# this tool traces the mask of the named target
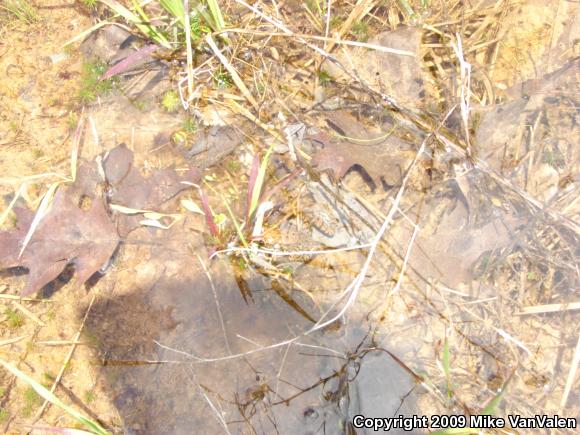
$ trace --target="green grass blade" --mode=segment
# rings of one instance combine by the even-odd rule
[[[179,0],[160,0],[160,3],[163,8],[175,18],[177,19],[181,27],[184,28],[186,27],[185,18],[185,11],[183,1]]]
[[[415,17],[416,15],[414,11],[410,5],[407,0],[398,0],[398,2],[401,7],[409,17]]]
[[[502,386],[498,394],[494,396],[481,413],[481,415],[492,415],[497,414],[498,407],[502,400],[504,396],[508,386],[513,376],[513,372]]]
[[[228,202],[223,195],[220,195],[224,203],[232,221],[235,227],[237,234],[245,248],[249,248],[249,245],[244,237],[242,229],[237,221],[231,208]]]
[[[115,0],[99,0],[120,16],[130,23],[134,25],[145,35],[158,44],[166,48],[170,48],[170,45],[166,38],[153,26],[143,21],[143,19],[138,16]]]
[[[4,0],[2,5],[0,3],[0,8],[5,10],[14,15],[17,19],[28,24],[32,24],[38,20],[38,16],[34,8],[25,0]]]
[[[207,0],[208,5],[212,19],[214,23],[216,31],[222,31],[225,27],[225,22],[218,3],[217,0]]]
[[[253,189],[248,216],[252,216],[258,205],[258,203],[261,193],[270,156],[273,150],[273,142],[269,148],[263,160],[262,160],[258,174],[256,178],[255,184]]]
[[[96,422],[84,416],[74,409],[64,403],[50,391],[42,385],[15,367],[1,359],[0,360],[0,365],[17,377],[32,387],[39,395],[52,404],[61,408],[68,414],[94,433],[100,435],[109,435],[110,433],[103,428]]]

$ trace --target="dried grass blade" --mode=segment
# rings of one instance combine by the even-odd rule
[[[189,211],[193,213],[202,214],[204,214],[203,210],[193,201],[190,199],[185,199],[181,200],[181,205]]]
[[[3,340],[0,341],[0,347],[18,342],[26,338],[30,337],[30,335],[23,335],[25,336],[21,336]]]
[[[535,314],[550,313],[564,311],[572,310],[576,310],[580,309],[580,302],[570,302],[572,303],[551,304],[532,306],[525,307],[518,313],[515,315],[526,315]]]
[[[183,6],[187,13],[184,12],[182,18],[184,23],[186,36],[186,48],[187,70],[187,83],[188,95],[187,94],[188,101],[193,95],[193,55],[191,35],[191,31],[189,11],[189,0],[184,0]]]
[[[205,39],[207,43],[216,56],[229,73],[231,75],[232,79],[236,85],[240,90],[242,94],[253,106],[254,110],[258,111],[259,107],[256,101],[242,80],[237,72],[228,60],[219,49],[215,43],[211,35],[207,35]]]
[[[73,142],[71,154],[71,179],[73,182],[76,180],[77,170],[78,157],[79,153],[81,139],[84,128],[84,109],[83,109],[73,138]]]
[[[578,367],[580,364],[580,338],[579,336],[573,359],[571,363],[570,370],[568,374],[567,380],[562,397],[558,413],[559,415],[566,406],[569,394],[573,386],[574,381]]]
[[[23,241],[21,249],[19,253],[19,258],[21,258],[23,253],[31,239],[33,235],[45,214],[48,208],[56,190],[61,183],[62,182],[55,182],[50,185],[41,202],[38,208],[34,218],[28,231]]]
[[[62,45],[61,47],[65,47],[75,42],[83,40],[89,35],[100,28],[110,24],[113,25],[118,25],[123,28],[127,28],[126,27],[115,23],[112,23],[108,21],[102,21],[92,26],[69,40]]]
[[[1,365],[15,376],[30,386],[42,397],[49,402],[59,407],[76,420],[92,431],[93,433],[101,435],[109,435],[109,433],[96,422],[84,416],[74,409],[63,402],[50,391],[42,385],[15,367],[1,359],[0,360],[0,365]]]
[[[451,399],[453,394],[451,384],[451,374],[450,357],[449,342],[447,337],[444,343],[442,359],[442,363],[445,376],[446,380],[446,384],[447,394],[448,399]]]
[[[376,1],[363,0],[359,0],[352,10],[348,17],[340,27],[338,33],[340,40],[350,30],[352,26],[356,21],[360,21],[367,14],[368,14],[375,5]],[[332,41],[326,49],[327,52],[330,52],[336,45],[336,43]]]
[[[46,324],[37,316],[29,310],[24,306],[18,302],[14,301],[12,304],[16,309],[20,311],[27,317],[40,326],[46,326]]]
[[[247,210],[246,214],[248,223],[252,212],[252,208],[251,210],[253,194],[255,187],[259,169],[260,162],[259,155],[255,153],[253,160],[248,184],[247,197]]]

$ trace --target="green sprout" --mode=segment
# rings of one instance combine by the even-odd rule
[[[362,42],[366,42],[369,38],[369,28],[367,23],[363,21],[359,21],[354,23],[353,24],[351,30],[358,39],[358,40]]]
[[[95,8],[98,0],[80,0],[83,5],[89,8]]]
[[[326,72],[321,70],[321,71],[318,72],[318,76],[320,83],[322,86],[326,86],[330,85],[332,81],[332,77]]]
[[[41,396],[37,393],[33,387],[29,386],[23,393],[24,407],[22,410],[22,416],[26,418],[30,417],[38,407],[42,404],[42,400]]]
[[[5,409],[4,408],[0,408],[0,423],[3,423],[7,421],[9,416],[9,412]]]
[[[7,318],[6,322],[11,329],[15,329],[21,327],[24,323],[24,319],[21,313],[18,312],[10,308],[7,308],[4,312],[4,314]]]
[[[170,90],[164,94],[162,100],[162,104],[163,108],[169,112],[178,112],[180,105],[180,99],[178,93],[174,90]]]
[[[214,81],[217,88],[222,89],[228,88],[232,86],[233,85],[233,81],[231,77],[227,71],[225,71],[220,67],[219,69],[214,76]]]
[[[106,63],[99,61],[90,61],[83,64],[81,76],[81,86],[79,92],[79,99],[85,104],[93,102],[98,96],[110,92],[113,88],[116,82],[115,78],[100,80],[100,77],[104,74],[107,69]]]
[[[194,133],[198,130],[198,126],[196,121],[193,117],[189,117],[184,120],[184,121],[182,125],[182,129],[187,133]]]
[[[31,24],[38,20],[38,16],[32,5],[25,0],[3,0],[2,4],[0,4],[0,8],[5,10],[19,20],[27,24]]]

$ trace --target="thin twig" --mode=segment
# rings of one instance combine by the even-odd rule
[[[288,32],[272,32],[252,30],[235,28],[236,29],[228,29],[221,32],[216,32],[216,34],[223,33],[231,33],[250,34],[260,36],[290,37],[307,40],[311,40],[334,44],[364,48],[381,52],[411,57],[416,57],[416,53],[410,51],[392,48],[375,44],[356,41],[339,39],[335,38],[297,33],[288,30]]]
[[[560,408],[558,413],[559,415],[566,406],[570,391],[571,391],[579,364],[580,364],[580,337],[579,337],[573,358],[571,364],[563,394],[561,399]]]
[[[225,324],[219,302],[216,289],[212,278],[205,264],[199,255],[200,254],[196,254],[197,258],[207,277],[211,287],[218,314],[219,319],[227,351],[231,355],[232,353],[226,331]]]
[[[328,254],[335,254],[333,253],[365,249],[371,247],[372,243],[367,243],[365,244],[357,245],[350,247],[321,250],[284,251],[266,248],[248,247],[250,248],[240,247],[232,247],[214,252],[209,258],[211,259],[220,254],[235,253],[263,254],[275,257],[298,256]]]
[[[68,366],[71,359],[73,355],[85,324],[91,310],[94,302],[96,298],[96,293],[94,293],[89,304],[82,321],[73,339],[73,343],[61,368],[59,373],[51,387],[50,392],[54,393],[63,376],[65,371]],[[45,399],[40,409],[38,410],[33,419],[33,424],[35,424],[42,416],[46,408],[50,403]]]

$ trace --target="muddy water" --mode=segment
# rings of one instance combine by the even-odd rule
[[[283,298],[274,289],[268,278],[245,271],[242,292],[235,276],[236,269],[228,259],[219,259],[207,264],[210,280],[195,254],[188,254],[187,246],[194,252],[204,251],[201,237],[185,230],[185,224],[162,234],[139,229],[128,240],[124,250],[131,253],[120,259],[120,265],[133,262],[133,266],[117,273],[106,297],[93,308],[88,323],[89,334],[99,349],[103,373],[107,379],[113,400],[123,418],[126,433],[219,433],[227,431],[234,433],[330,434],[353,433],[348,421],[363,408],[366,415],[384,416],[411,410],[412,399],[401,400],[413,387],[412,379],[387,355],[378,351],[363,352],[373,345],[361,326],[333,328],[301,339],[291,345],[265,350],[256,350],[296,337],[313,326],[312,319],[319,319],[321,310],[305,292],[289,289]],[[172,361],[157,364],[153,361]]]

